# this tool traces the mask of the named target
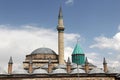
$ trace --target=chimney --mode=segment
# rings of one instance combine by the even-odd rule
[[[67,73],[70,73],[71,71],[71,65],[70,58],[68,56],[67,65]]]
[[[89,69],[89,63],[87,59],[87,58],[86,56],[85,67],[85,72],[88,73]]]
[[[49,57],[48,68],[48,73],[51,73],[52,69],[51,59]]]
[[[8,64],[8,74],[12,74],[12,63],[13,65],[12,57],[10,57]]]
[[[106,73],[108,71],[106,59],[104,57],[103,64],[104,72]]]

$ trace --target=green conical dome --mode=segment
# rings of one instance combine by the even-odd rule
[[[82,49],[78,43],[77,43],[72,54],[84,54],[83,50]]]
[[[77,43],[73,51],[72,56],[72,62],[80,65],[85,63],[85,56],[83,51],[79,44]]]

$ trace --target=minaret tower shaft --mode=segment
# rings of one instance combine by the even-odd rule
[[[57,29],[58,31],[58,48],[59,60],[59,64],[65,64],[64,59],[64,29],[63,20],[62,9],[61,6],[59,10],[58,21]]]

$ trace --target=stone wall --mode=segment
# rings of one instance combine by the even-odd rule
[[[1,80],[115,80],[115,78],[113,77],[83,77],[78,79],[78,77],[68,77],[70,78],[66,77],[59,77],[57,78],[4,78],[0,79]]]

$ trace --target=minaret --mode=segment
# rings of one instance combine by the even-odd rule
[[[12,63],[13,65],[12,57],[10,57],[8,64],[8,74],[12,74]]]
[[[85,72],[88,73],[89,69],[89,63],[87,58],[86,56],[85,67]]]
[[[60,7],[59,11],[58,20],[58,24],[57,28],[58,32],[58,48],[59,60],[59,64],[65,64],[64,59],[64,30],[63,19],[62,12],[62,8]]]
[[[108,71],[106,59],[104,58],[103,62],[104,72],[106,73]]]
[[[68,56],[67,65],[67,73],[70,73],[71,71],[71,65],[70,58]]]

